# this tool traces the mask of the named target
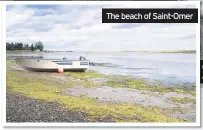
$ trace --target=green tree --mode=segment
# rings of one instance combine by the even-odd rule
[[[35,48],[34,45],[32,44],[30,48],[32,52],[33,50],[34,52]]]
[[[10,48],[11,46],[11,50],[15,50],[15,45],[12,41]]]
[[[28,44],[25,44],[24,47],[25,50],[30,50],[30,48]]]
[[[40,41],[39,41],[35,43],[35,49],[40,49],[38,50],[43,51],[44,47],[43,43]]]

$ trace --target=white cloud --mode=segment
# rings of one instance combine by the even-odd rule
[[[26,10],[24,13],[24,8],[21,6],[16,6],[16,7],[9,11],[7,11],[7,23],[6,23],[8,28],[13,25],[19,24],[23,24],[21,23],[29,19],[34,14],[34,10]]]
[[[102,5],[91,5],[87,6],[77,5],[66,5],[53,7],[45,6],[16,6],[9,7],[7,14],[7,42],[19,42],[30,43],[30,44],[39,40],[43,42],[45,46],[45,49],[72,50],[90,50],[94,51],[99,50],[103,51],[108,50],[154,50],[189,49],[195,49],[195,43],[196,39],[195,37],[196,31],[195,24],[103,24],[101,18],[101,13]],[[104,7],[136,7],[134,6],[125,5],[119,6],[105,5]],[[173,5],[157,5],[157,7],[176,7]],[[148,5],[137,5],[137,7],[152,7],[149,3]],[[190,7],[195,7],[191,5]]]

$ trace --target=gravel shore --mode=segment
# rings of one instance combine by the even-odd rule
[[[48,102],[41,100],[37,100],[32,98],[28,98],[20,94],[10,93],[12,92],[7,92],[6,99],[7,97],[6,110],[6,118],[7,122],[88,122],[87,116],[85,113],[79,112],[68,111],[68,110],[59,104],[57,103]]]

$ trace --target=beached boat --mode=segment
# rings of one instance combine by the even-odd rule
[[[89,61],[87,60],[70,60],[62,59],[64,60],[58,59],[51,59],[33,58],[16,58],[16,63],[23,67],[24,68],[28,70],[35,71],[52,72],[56,72],[60,69],[63,69],[63,71],[84,71],[89,68]]]

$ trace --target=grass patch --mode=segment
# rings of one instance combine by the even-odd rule
[[[191,103],[196,103],[196,99],[192,98],[188,98],[186,97],[182,98],[176,97],[172,97],[167,100],[169,100],[176,103],[188,103],[193,102]]]
[[[196,89],[189,92],[189,93],[194,96],[196,96]]]
[[[80,79],[96,78],[103,78],[106,76],[97,72],[89,71],[91,72],[65,72],[64,75],[72,76],[73,78]]]
[[[96,83],[87,81],[84,81],[82,84],[83,86],[91,88],[95,87],[99,87],[100,85]]]
[[[42,87],[40,86],[47,86],[42,88],[49,90],[53,90],[53,92],[60,91],[64,89],[66,89],[71,87],[75,84],[71,82],[68,84],[64,84],[66,83],[61,82],[57,79],[49,78],[48,75],[50,73],[38,73],[30,72],[30,73],[19,71],[7,71],[6,74],[6,80],[7,85],[12,86],[13,83],[18,83],[20,86],[21,84],[23,85],[25,84],[29,86],[33,86],[35,90]],[[53,88],[54,86],[54,90]]]
[[[196,50],[164,50],[160,51],[137,51],[139,52],[152,53],[196,53]]]
[[[7,66],[11,66],[16,65],[16,64],[15,60],[6,60],[6,64]]]
[[[32,97],[37,99],[41,99],[46,101],[57,102],[64,105],[68,107],[68,109],[75,111],[80,111],[85,112],[88,114],[88,118],[91,120],[96,121],[107,117],[111,117],[113,121],[129,122],[133,121],[134,122],[183,122],[183,120],[175,118],[172,118],[163,113],[162,109],[157,108],[138,106],[140,105],[122,104],[115,104],[99,105],[95,100],[83,97],[75,97],[63,95],[56,93],[62,89],[64,85],[68,85],[66,84],[60,83],[60,82],[56,84],[54,83],[52,84],[53,81],[46,81],[45,79],[41,79],[40,75],[36,77],[29,76],[25,76],[24,72],[11,71],[7,71],[7,85],[13,92],[17,93],[21,93],[28,97]],[[85,74],[82,76],[87,77]]]
[[[104,85],[111,87],[126,88],[136,89],[139,90],[146,91],[159,92],[164,93],[171,92],[184,93],[188,93],[194,95],[196,95],[196,90],[187,90],[179,88],[171,87],[166,87],[159,85],[155,85],[151,86],[147,85],[147,84],[144,80],[138,79],[140,80],[129,78],[128,78],[121,80],[117,80],[107,81]]]
[[[171,50],[169,51],[159,51],[162,53],[196,53],[196,50]]]
[[[166,108],[164,109],[165,113],[171,114],[172,113],[180,112],[181,114],[185,114],[187,111],[188,110],[183,107],[175,107],[173,108]]]

